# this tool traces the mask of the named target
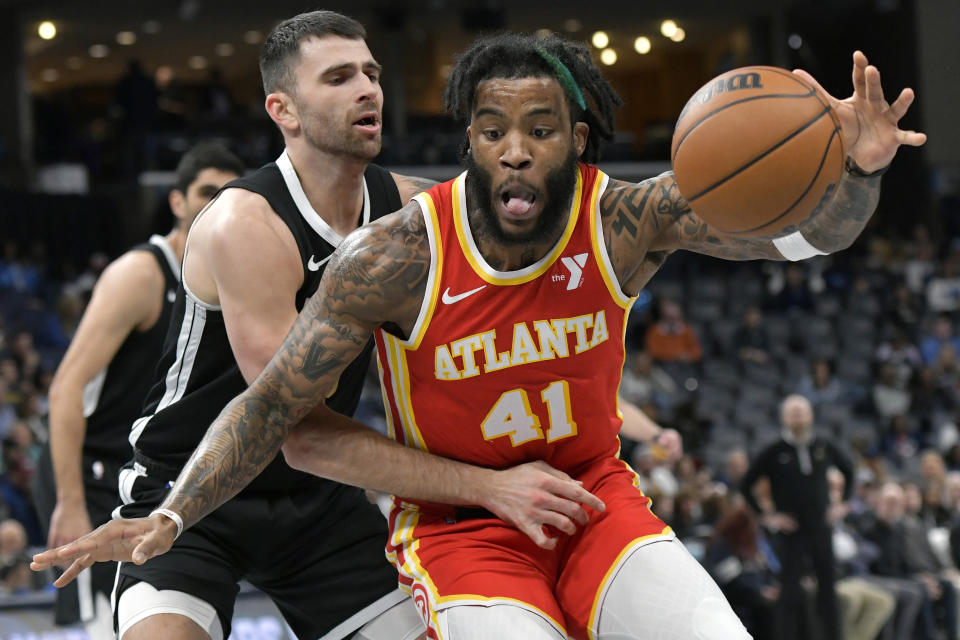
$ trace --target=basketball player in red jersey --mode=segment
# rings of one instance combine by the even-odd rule
[[[611,180],[594,166],[600,142],[610,136],[618,98],[591,62],[587,48],[561,40],[508,34],[478,41],[456,62],[444,99],[452,113],[467,120],[466,173],[417,197],[415,203],[352,234],[337,250],[320,286],[270,365],[217,419],[162,506],[172,514],[108,525],[78,542],[36,557],[39,563],[76,559],[67,576],[100,559],[133,557],[139,564],[169,548],[181,523],[190,526],[236,492],[260,470],[258,461],[283,447],[290,461],[299,468],[403,496],[417,495],[430,480],[388,458],[372,459],[349,419],[337,416],[309,430],[290,431],[328,390],[371,333],[375,333],[392,436],[413,448],[496,468],[539,459],[567,472],[604,502],[573,534],[562,535],[544,518],[551,542],[541,545],[480,509],[455,508],[398,497],[394,500],[388,554],[417,601],[431,637],[452,639],[677,638],[704,640],[741,640],[749,637],[714,583],[656,516],[635,484],[635,474],[617,458],[617,389],[623,357],[624,319],[632,301],[672,250],[686,249],[730,259],[798,259],[845,248],[859,235],[876,206],[880,174],[901,144],[922,145],[925,136],[896,127],[914,97],[907,89],[891,105],[884,101],[877,71],[860,52],[854,54],[854,95],[845,101],[832,100],[843,125],[849,155],[847,171],[832,202],[797,229],[793,242],[725,236],[700,219],[679,195],[671,172],[636,185]]]

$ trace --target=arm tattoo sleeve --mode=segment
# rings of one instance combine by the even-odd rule
[[[370,225],[346,239],[328,265],[317,293],[309,300],[276,355],[250,387],[227,405],[210,428],[186,465],[162,506],[179,513],[189,527],[238,493],[264,469],[279,452],[288,433],[331,389],[346,366],[359,354],[377,325],[389,321],[406,327],[410,313],[417,316],[429,269],[430,255],[417,204],[415,215],[405,215],[410,207]]]
[[[608,246],[615,247],[623,243],[636,247],[642,253],[633,256],[633,261],[640,260],[647,251],[684,249],[732,260],[772,259],[781,261],[783,257],[773,245],[770,237],[750,237],[728,234],[717,230],[697,215],[679,193],[672,172],[668,172],[635,185],[616,183],[604,194],[601,205],[604,218],[608,218]],[[785,229],[783,235],[799,230],[810,243],[821,250],[830,253],[849,247],[866,225],[875,209],[879,196],[879,178],[863,178],[845,174],[832,196],[814,210],[808,219],[796,227]],[[617,251],[612,250],[615,259]]]

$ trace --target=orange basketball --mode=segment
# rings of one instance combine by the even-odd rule
[[[839,122],[828,101],[806,82],[791,72],[776,67],[752,66],[733,70],[716,77],[695,93],[681,112],[673,137],[671,159],[679,190],[697,215],[720,231],[747,236],[780,236],[806,220],[832,197],[842,176],[846,153]]]

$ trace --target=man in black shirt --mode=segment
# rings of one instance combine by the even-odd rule
[[[813,411],[809,401],[801,395],[790,395],[781,404],[782,437],[758,454],[743,480],[742,489],[746,501],[757,513],[763,513],[752,493],[753,486],[760,477],[767,477],[770,483],[775,512],[762,515],[763,524],[776,533],[777,547],[781,562],[782,606],[786,622],[783,626],[784,637],[790,640],[796,637],[800,622],[794,618],[801,611],[802,591],[800,584],[806,558],[811,560],[817,580],[817,607],[822,626],[822,637],[828,640],[838,640],[839,632],[835,587],[835,575],[830,523],[832,512],[829,501],[827,470],[834,465],[845,477],[844,502],[849,498],[853,482],[852,464],[845,454],[827,440],[812,434]]]

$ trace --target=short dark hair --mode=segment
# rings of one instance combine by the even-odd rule
[[[221,144],[213,142],[201,142],[189,149],[181,158],[176,169],[176,180],[173,188],[185,194],[190,185],[201,171],[208,168],[212,168],[234,173],[239,176],[243,175],[245,168],[241,160]]]
[[[297,15],[282,22],[275,27],[266,39],[260,53],[259,63],[264,91],[267,95],[278,90],[293,94],[296,85],[292,80],[292,64],[299,59],[301,42],[308,37],[323,37],[333,35],[349,39],[366,39],[367,34],[363,26],[355,20],[339,13],[323,10],[318,10]]]
[[[603,142],[613,138],[615,109],[622,104],[622,100],[593,63],[589,50],[586,46],[552,35],[544,37],[526,34],[504,33],[478,39],[458,57],[449,78],[444,94],[444,108],[456,119],[469,123],[474,108],[477,88],[480,82],[493,78],[511,79],[533,77],[547,77],[556,79],[564,89],[572,123],[583,120],[590,128],[586,146],[581,158],[587,162],[596,162]],[[567,87],[567,79],[558,76],[558,70],[547,58],[558,61],[568,72],[575,87]],[[590,100],[595,104],[596,109],[591,109]],[[460,150],[466,152],[468,142]]]

